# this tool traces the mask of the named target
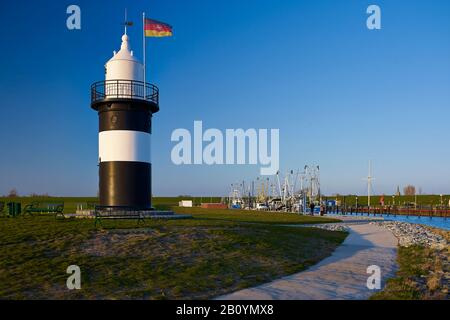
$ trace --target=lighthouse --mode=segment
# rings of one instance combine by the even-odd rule
[[[154,85],[144,82],[144,66],[134,55],[130,48],[129,37],[125,30],[119,52],[114,51],[112,58],[105,64],[105,80],[96,82],[91,87],[91,108],[98,112],[99,122],[98,146],[99,184],[99,201],[100,207],[114,209],[147,210],[151,209],[151,126],[152,115],[159,111],[159,97],[158,88]]]

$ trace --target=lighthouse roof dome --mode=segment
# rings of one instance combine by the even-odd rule
[[[129,36],[125,33],[122,37],[122,41],[121,46],[119,51],[114,53],[113,57],[106,63],[105,68],[105,80],[119,80],[144,81],[144,67],[142,63],[133,55],[133,51],[130,50],[129,40]]]
[[[132,50],[130,50],[129,37],[127,34],[123,34],[121,39],[122,41],[120,49],[117,53],[115,50],[113,56],[108,62],[108,63],[112,61],[119,60],[126,60],[133,61],[139,63],[141,62],[134,56],[134,55]]]

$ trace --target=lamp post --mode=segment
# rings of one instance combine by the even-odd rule
[[[414,193],[415,198],[414,196],[415,201],[414,199],[415,210],[416,208],[417,210],[417,195],[418,194]]]

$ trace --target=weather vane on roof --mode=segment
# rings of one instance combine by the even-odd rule
[[[133,22],[132,21],[128,21],[127,16],[127,10],[125,7],[125,19],[123,24],[125,28],[125,36],[127,33],[127,28],[128,26],[132,26],[133,24]]]

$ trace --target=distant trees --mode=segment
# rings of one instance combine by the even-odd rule
[[[415,186],[411,185],[408,185],[404,187],[403,190],[404,195],[411,196],[416,194],[416,190]]]
[[[18,197],[18,193],[16,188],[14,188],[10,190],[7,196],[7,197],[12,198]]]
[[[16,188],[12,188],[8,193],[6,196],[6,197],[10,198],[14,198],[19,197],[19,194]],[[48,193],[38,194],[40,193],[36,193],[32,192],[34,193],[29,194],[29,197],[36,198],[47,198],[51,197]]]

